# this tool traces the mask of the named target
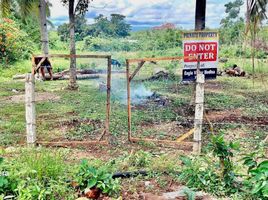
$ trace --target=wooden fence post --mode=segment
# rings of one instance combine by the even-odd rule
[[[110,132],[110,121],[111,105],[111,101],[110,103],[111,99],[111,66],[112,60],[110,55],[107,60],[108,64],[107,69],[107,95],[106,112],[106,120],[105,131],[108,137],[109,142],[110,144],[113,143]]]
[[[127,101],[128,117],[128,141],[131,142],[131,115],[131,98],[130,83],[130,74],[129,69],[130,71],[129,66],[130,68],[129,62],[130,61],[126,60],[126,69],[127,91]]]
[[[25,86],[25,110],[26,124],[27,140],[27,144],[31,146],[32,144],[32,146],[35,144],[36,140],[36,120],[35,101],[35,84],[34,75],[32,74],[28,74],[26,75]]]
[[[204,103],[204,85],[205,81],[204,74],[200,73],[197,73],[196,85],[195,104],[195,110],[194,129],[194,142],[193,150],[194,152],[199,154],[201,151],[201,141],[202,125],[203,121]]]

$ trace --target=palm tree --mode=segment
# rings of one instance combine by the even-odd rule
[[[51,6],[48,1],[44,0],[0,0],[0,13],[2,17],[5,17],[9,15],[11,11],[11,7],[16,7],[19,9],[15,11],[17,11],[19,15],[23,18],[27,18],[29,16],[34,16],[39,17],[42,48],[43,53],[46,55],[49,53],[49,49],[47,23],[47,14],[49,14],[49,6]]]
[[[264,19],[267,19],[266,11],[267,3],[268,5],[268,0],[247,0],[247,14],[246,12],[247,24],[246,33],[247,35],[250,31],[251,39],[251,55],[252,59],[253,79],[253,83],[254,85],[255,67],[255,50],[256,38],[259,28],[261,24]]]
[[[44,0],[39,0],[39,14],[40,26],[41,40],[42,46],[42,50],[45,55],[48,55],[49,53],[49,41],[48,37],[47,20],[47,11],[48,5],[46,1]]]

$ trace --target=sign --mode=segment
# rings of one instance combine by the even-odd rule
[[[187,32],[183,33],[183,51],[184,55],[183,70],[183,81],[192,81],[196,80],[197,66],[197,58],[199,55],[200,63],[200,71],[204,74],[206,79],[216,79],[217,73],[218,58],[219,40],[218,32],[210,31],[212,32],[206,31],[207,32],[201,31],[197,31],[193,32]]]

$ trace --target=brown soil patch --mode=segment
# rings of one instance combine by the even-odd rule
[[[36,102],[45,101],[56,101],[60,100],[60,96],[57,95],[49,92],[36,92],[35,94],[35,98]],[[7,98],[6,99],[6,100],[11,102],[14,103],[21,103],[25,102],[25,95],[23,94],[19,95],[14,95]]]
[[[57,127],[62,127],[64,126],[68,128],[68,129],[78,127],[82,125],[93,125],[95,129],[100,128],[101,128],[101,126],[103,122],[100,120],[84,119],[75,119],[67,121],[66,121],[59,124]]]
[[[220,121],[232,118],[237,118],[242,116],[241,111],[242,110],[236,109],[234,110],[224,110],[216,111],[218,110],[207,111],[206,116],[211,122]]]
[[[218,122],[222,123],[226,122],[233,123],[250,124],[257,125],[268,125],[268,116],[261,116],[253,118],[254,117],[243,116],[241,110],[239,109],[234,109],[236,110],[231,110],[213,111],[207,111],[206,116],[211,122]]]
[[[149,123],[143,124],[138,128],[137,135],[141,136],[146,131],[147,131],[151,134],[147,136],[146,137],[153,139],[172,139],[176,138],[190,130],[189,128],[182,126],[179,122],[175,121],[171,122],[166,122],[150,124]]]

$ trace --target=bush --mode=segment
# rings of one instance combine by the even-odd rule
[[[262,152],[264,149],[262,145],[264,144],[260,144],[260,150],[259,148],[251,153],[247,155],[243,158],[244,162],[244,164],[248,169],[247,179],[244,181],[244,185],[245,191],[249,191],[249,192],[248,196],[252,196],[256,199],[267,199],[268,197],[268,161],[266,157],[265,156],[265,152]]]
[[[112,174],[108,172],[107,167],[108,166],[104,166],[97,168],[90,166],[86,160],[83,160],[80,166],[79,172],[77,175],[77,181],[79,185],[79,187],[82,191],[86,189],[96,188],[101,189],[102,193],[107,194],[111,196],[117,195],[120,190],[119,180],[118,179],[114,179],[112,178]]]
[[[181,157],[184,167],[182,171],[180,176],[180,180],[184,181],[187,186],[208,192],[214,194],[218,196],[224,196],[233,194],[238,192],[239,190],[236,180],[236,176],[237,176],[234,172],[235,169],[232,159],[234,155],[234,151],[238,149],[238,143],[227,143],[224,139],[223,134],[216,136],[212,136],[211,142],[209,144],[209,149],[213,154],[219,160],[218,164],[213,158],[206,157],[202,158],[198,157],[195,158]]]
[[[0,177],[0,198],[9,195],[14,195],[18,199],[32,200],[41,199],[45,200],[68,199],[74,199],[74,191],[69,187],[69,183],[66,181],[68,176],[67,177],[68,168],[64,162],[64,154],[59,152],[48,150],[42,149],[31,149],[22,151],[19,158],[17,158],[11,161],[7,161],[0,166],[0,172],[5,172],[6,175]]]
[[[138,42],[128,39],[109,38],[106,38],[94,37],[89,36],[84,39],[84,45],[83,50],[94,51],[135,51],[139,49],[140,47]]]
[[[0,157],[0,195],[2,195],[3,197],[7,195],[13,195],[15,190],[17,186],[17,182],[11,178],[10,178],[8,173],[3,165],[4,159],[5,158]],[[1,196],[0,197],[1,200]]]
[[[19,29],[19,25],[11,19],[5,18],[1,20],[0,21],[0,64],[5,64],[13,62],[20,59],[24,59],[29,58],[29,57],[33,50],[33,44],[29,39],[27,34],[23,31]]]

